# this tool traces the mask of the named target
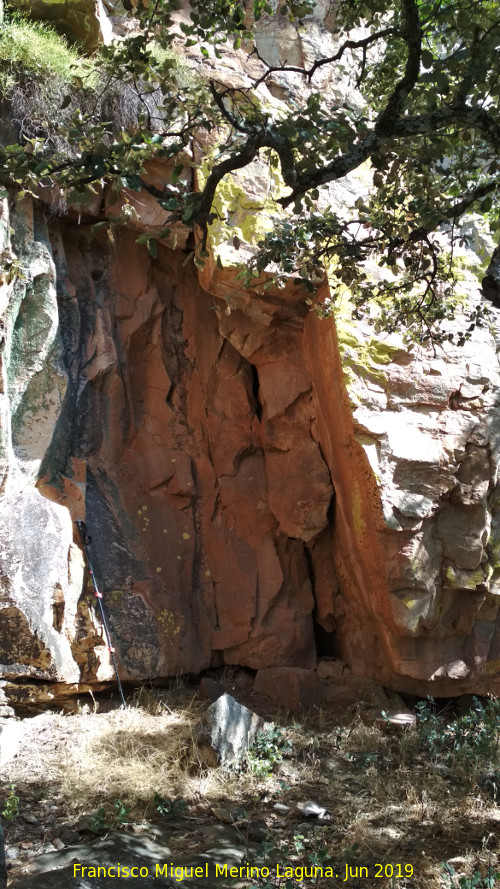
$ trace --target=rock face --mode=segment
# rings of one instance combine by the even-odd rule
[[[433,684],[441,694],[453,694],[458,687],[477,690],[497,687],[499,666],[498,585],[498,487],[500,379],[498,366],[499,328],[496,320],[461,349],[448,345],[435,356],[417,349],[413,353],[372,340],[360,330],[355,341],[350,330],[339,347],[335,332],[311,317],[308,323],[308,351],[317,387],[318,427],[336,491],[336,526],[332,541],[341,592],[338,625],[339,652],[355,674],[368,676],[404,690],[428,693]],[[336,398],[321,377],[318,358],[334,369]],[[343,365],[346,387],[339,381]]]
[[[289,298],[268,304],[256,298],[249,313],[237,308],[227,316],[226,303],[203,290],[180,253],[162,247],[157,262],[136,242],[134,232],[123,231],[115,247],[93,235],[90,228],[67,220],[34,230],[34,245],[52,243],[52,283],[56,268],[60,327],[58,350],[64,349],[66,370],[55,417],[39,415],[34,381],[54,367],[53,351],[46,347],[43,367],[12,373],[13,385],[6,395],[5,416],[22,402],[25,431],[18,441],[37,440],[38,450],[17,447],[14,428],[3,505],[5,527],[3,563],[4,614],[12,621],[1,648],[5,675],[93,682],[110,676],[108,659],[82,579],[81,559],[74,559],[70,518],[83,517],[83,487],[92,558],[105,598],[122,677],[133,679],[200,671],[211,663],[241,663],[255,668],[283,664],[315,667],[313,568],[321,551],[321,608],[326,620],[335,585],[333,565],[321,542],[328,525],[333,493],[329,472],[314,434],[312,384],[303,349],[303,308]],[[52,419],[53,438],[34,436]],[[38,471],[38,489],[31,487]]]
[[[352,683],[371,679],[397,689],[438,695],[500,690],[500,488],[497,482],[500,434],[497,317],[461,351],[447,347],[435,356],[372,340],[364,331],[317,318],[304,304],[300,288],[244,290],[235,273],[246,252],[234,248],[234,231],[219,229],[214,254],[198,272],[189,260],[185,233],[176,232],[176,245],[160,244],[157,260],[135,241],[141,221],[120,230],[114,242],[92,230],[96,208],[47,223],[28,200],[11,221],[4,202],[0,222],[4,271],[0,289],[0,311],[3,321],[0,361],[0,652],[1,674],[13,691],[16,682],[94,685],[113,677],[75,534],[74,519],[85,518],[92,541],[90,553],[105,602],[122,680],[197,673],[211,665],[239,664],[263,671],[261,681],[272,682],[272,669],[294,668],[293,677],[307,676],[307,688],[322,689],[327,678],[314,672],[319,656],[342,658]],[[259,163],[231,183],[231,198],[251,192],[246,220],[241,200],[232,222],[243,239],[252,240],[249,221],[269,184],[270,171]],[[160,208],[148,198],[146,224],[162,226]],[[263,25],[261,50],[274,56],[272,30]],[[294,683],[293,698],[307,704],[306,686]],[[169,170],[157,167],[148,172],[161,185]],[[281,97],[285,85],[278,78],[272,87]],[[142,193],[128,200],[143,205]]]
[[[106,17],[104,7],[101,0],[28,0],[9,0],[9,6],[18,7],[25,13],[28,6],[28,14],[34,19],[46,21],[67,37],[71,42],[78,41],[89,52],[96,48],[101,38],[102,24]]]
[[[123,680],[201,671],[211,664],[240,664],[263,670],[280,666],[314,670],[318,654],[342,656],[354,676],[374,679],[397,688],[444,693],[493,688],[498,665],[497,488],[499,379],[494,334],[441,357],[417,356],[365,340],[344,338],[342,358],[333,324],[305,311],[297,288],[263,295],[236,290],[233,271],[205,265],[201,283],[180,252],[161,246],[157,261],[135,241],[135,232],[123,230],[114,246],[71,217],[44,225],[27,205],[16,226],[18,252],[30,258],[30,280],[4,285],[7,303],[4,347],[2,551],[2,664],[4,677],[91,683],[112,677],[101,632],[83,578],[82,558],[72,536],[72,519],[84,516],[93,539],[90,551],[105,600]]]

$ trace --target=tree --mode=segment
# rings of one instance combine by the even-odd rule
[[[451,296],[453,246],[460,218],[472,208],[485,215],[493,232],[499,230],[500,69],[500,10],[495,0],[340,0],[336,9],[337,50],[329,58],[319,58],[307,69],[284,65],[276,69],[261,60],[261,73],[248,90],[220,86],[214,78],[203,85],[183,81],[171,47],[180,40],[171,25],[177,0],[136,0],[133,11],[141,27],[119,45],[104,48],[98,61],[103,91],[118,83],[129,85],[139,98],[143,110],[135,128],[119,132],[93,112],[77,113],[66,131],[70,151],[51,152],[42,138],[0,150],[0,172],[3,183],[38,193],[39,184],[71,188],[78,197],[100,182],[152,190],[140,179],[145,161],[154,155],[178,161],[170,184],[154,194],[166,210],[165,228],[179,220],[201,232],[201,256],[205,250],[216,191],[225,176],[249,164],[261,151],[271,152],[288,192],[277,203],[294,211],[263,242],[248,274],[260,274],[271,261],[278,264],[283,275],[298,271],[309,297],[324,263],[332,265],[334,286],[350,288],[355,315],[367,315],[391,332],[405,321],[422,338],[437,341],[453,337],[441,324],[456,311]],[[318,69],[342,65],[365,98],[364,107],[355,109],[347,103],[332,108],[318,91],[312,90],[304,107],[277,118],[255,100],[255,88],[277,70],[299,73],[313,86]],[[187,45],[199,44],[201,56],[222,55],[228,41],[255,54],[248,14],[240,0],[193,0],[189,23],[181,25],[182,39]],[[368,161],[374,181],[370,195],[344,215],[314,210],[321,186],[341,179]],[[201,191],[180,188],[178,181],[184,153],[194,135],[204,129],[219,137],[218,156]],[[278,12],[299,25],[312,10],[314,0],[290,0]],[[374,284],[366,264],[373,258],[386,269],[385,278]],[[482,319],[481,306],[468,314],[468,331],[455,336],[460,343]],[[266,0],[253,0],[252,20],[272,11]],[[450,250],[443,249],[443,231],[448,234]]]

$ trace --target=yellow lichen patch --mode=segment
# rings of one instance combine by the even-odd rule
[[[124,595],[124,590],[114,590],[106,592],[106,598],[109,602],[117,604],[123,597]]]
[[[475,571],[470,573],[462,570],[455,570],[452,565],[449,565],[446,570],[446,576],[447,586],[452,588],[469,589],[473,590],[482,583],[484,583],[485,577],[482,566]]]
[[[331,305],[324,307],[324,314],[333,314],[335,323],[345,382],[349,391],[359,377],[369,377],[384,387],[386,379],[384,368],[392,362],[395,353],[399,351],[400,346],[381,338],[374,337],[372,328],[355,322],[352,317],[353,305],[349,289],[344,287],[342,294],[338,293]],[[333,294],[338,286],[335,280],[335,268],[332,264],[328,270],[328,276]],[[352,398],[354,393],[348,392]]]
[[[190,538],[190,534],[186,532],[184,532],[182,536],[184,540],[189,540]]]
[[[157,616],[158,623],[163,633],[167,638],[168,641],[173,642],[174,638],[180,633],[181,629],[182,617],[167,609],[163,609]]]
[[[247,179],[239,178],[237,174],[225,178],[220,184],[215,196],[212,211],[217,215],[210,227],[209,234],[210,244],[214,247],[231,240],[253,246],[273,229],[277,209],[276,200],[281,196],[285,189],[278,167],[274,166],[269,156],[269,165],[267,170],[261,168],[254,174],[257,179],[267,174],[268,182],[267,196],[263,186],[256,198],[249,195],[248,172]],[[206,156],[198,172],[199,183],[201,188],[208,177],[214,159]]]

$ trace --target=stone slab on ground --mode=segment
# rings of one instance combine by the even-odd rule
[[[210,706],[196,729],[195,738],[198,745],[209,743],[217,758],[217,763],[225,767],[229,768],[241,762],[247,750],[254,740],[258,732],[266,727],[265,721],[255,713],[240,703],[234,697],[224,692]]]

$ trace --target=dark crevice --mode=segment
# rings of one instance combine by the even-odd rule
[[[334,631],[327,632],[316,620],[313,613],[313,626],[317,658],[320,659],[326,657],[336,657],[336,635]]]
[[[321,441],[318,441],[317,444],[320,454],[328,473],[332,490],[332,494],[326,516],[327,522],[327,527],[333,528],[335,523],[336,494],[335,487],[331,473],[329,464],[322,447]]]
[[[313,630],[316,650],[316,656],[318,660],[324,657],[336,657],[336,636],[335,632],[326,630],[319,622],[317,618],[317,607],[315,587],[315,576],[314,563],[309,546],[305,545],[304,552],[310,580],[312,593],[315,604],[312,613]]]
[[[259,395],[260,387],[258,371],[255,365],[250,364],[251,371],[252,375],[252,393],[254,397],[255,403],[255,413],[257,418],[260,422],[262,418],[262,407]]]
[[[175,386],[172,382],[171,384],[165,398],[165,402],[169,407],[173,409],[173,404],[172,400],[175,390]]]
[[[333,528],[335,521],[336,495],[332,480],[330,474],[330,479],[332,486],[332,493],[329,505],[327,511],[326,515],[327,523],[327,527]],[[329,472],[328,464],[326,464],[328,469]]]

